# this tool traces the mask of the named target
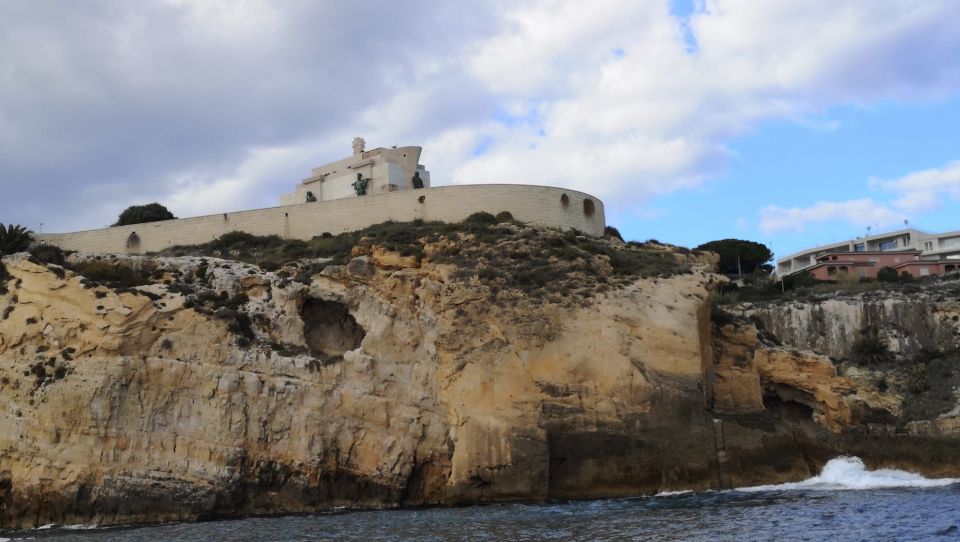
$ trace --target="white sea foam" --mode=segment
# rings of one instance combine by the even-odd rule
[[[946,486],[960,482],[960,478],[950,478],[930,479],[918,474],[894,469],[880,469],[871,471],[866,469],[861,459],[856,457],[840,457],[828,461],[819,475],[800,482],[737,488],[737,491],[754,492],[758,491],[805,490],[854,490],[896,488],[925,488]]]
[[[663,491],[656,494],[655,493],[655,497],[662,497],[673,496],[689,494],[694,492],[691,490],[675,490],[673,491]]]
[[[99,526],[95,524],[75,524],[71,525],[66,525],[61,528],[68,530],[94,530],[99,528]]]

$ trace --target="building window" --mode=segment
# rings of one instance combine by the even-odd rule
[[[827,267],[827,271],[828,275],[835,275],[837,270],[836,267],[832,266]]]
[[[583,203],[583,211],[586,217],[593,217],[595,210],[595,206],[593,201],[589,199],[585,199]]]
[[[569,198],[566,194],[562,194],[560,200],[561,198],[561,203],[562,207],[567,208],[569,205]]]
[[[881,242],[879,246],[880,251],[884,251],[893,250],[898,247],[898,243],[896,239],[893,240]]]
[[[933,243],[928,241],[929,242],[924,242],[924,249],[925,251],[929,251],[933,250]]]
[[[857,252],[865,252],[865,244],[862,243],[854,245],[854,251]]]
[[[920,267],[919,273],[921,277],[928,276],[929,276],[930,272],[929,268],[927,267]]]

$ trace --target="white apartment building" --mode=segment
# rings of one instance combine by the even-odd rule
[[[804,270],[817,264],[818,258],[827,254],[855,252],[921,251],[920,259],[933,261],[946,260],[960,260],[960,230],[942,233],[929,233],[916,229],[908,228],[886,233],[866,236],[810,248],[797,252],[777,260],[776,274],[787,275]]]

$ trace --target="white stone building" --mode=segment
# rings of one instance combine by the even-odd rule
[[[310,176],[299,184],[295,192],[282,196],[280,200],[280,205],[292,205],[316,201],[326,201],[360,196],[356,184],[359,180],[365,195],[373,195],[410,189],[414,189],[414,177],[418,177],[422,182],[421,188],[430,188],[430,173],[419,163],[422,147],[414,146],[387,148],[378,148],[368,151],[364,150],[364,139],[356,138],[353,145],[354,152],[352,156],[313,169]]]

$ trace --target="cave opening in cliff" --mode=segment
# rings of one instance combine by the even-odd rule
[[[326,357],[341,355],[345,352],[358,348],[366,332],[349,312],[347,306],[342,303],[313,298],[307,298],[301,307],[300,314],[304,324],[304,333],[306,344],[312,355]]]

